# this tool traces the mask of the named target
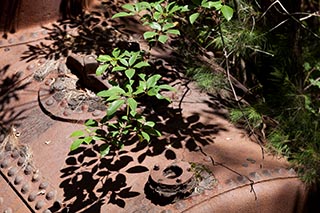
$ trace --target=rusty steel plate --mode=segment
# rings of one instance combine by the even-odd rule
[[[157,122],[158,127],[164,135],[148,144],[130,140],[121,150],[113,150],[104,158],[99,155],[99,142],[81,147],[75,151],[69,152],[72,140],[69,136],[75,130],[83,129],[84,120],[90,118],[101,119],[106,108],[93,91],[110,86],[103,80],[90,75],[96,66],[93,59],[99,54],[106,53],[123,41],[136,42],[130,35],[119,33],[124,31],[122,25],[111,20],[110,9],[111,2],[102,1],[104,7],[109,6],[107,9],[100,8],[75,20],[51,23],[44,27],[34,26],[17,32],[0,41],[0,86],[0,119],[1,130],[0,159],[0,212],[93,212],[254,212],[304,212],[308,191],[285,159],[266,153],[262,156],[260,146],[250,140],[245,131],[237,128],[228,122],[226,109],[215,97],[202,92],[191,82],[184,79],[178,68],[174,68],[165,60],[172,57],[155,50],[154,55],[161,56],[166,75],[164,79],[177,88],[177,92],[169,95],[173,100],[172,104],[154,103],[150,105],[150,117]],[[133,25],[126,27],[136,33],[138,28]],[[85,75],[78,72],[86,70]],[[96,82],[93,87],[91,82]]]

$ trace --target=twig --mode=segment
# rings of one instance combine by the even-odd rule
[[[221,24],[219,22],[219,28],[221,39],[223,46],[224,58],[225,56],[226,62],[226,72],[228,81],[233,94],[238,106],[244,117],[251,132],[253,132],[253,135],[255,139],[259,144],[261,149],[262,158],[264,161],[264,148],[260,141],[254,132],[254,131],[247,117],[244,113],[242,108],[235,90],[232,82],[231,79],[229,64],[229,56],[227,52],[225,43],[221,28]]]

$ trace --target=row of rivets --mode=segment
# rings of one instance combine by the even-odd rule
[[[6,40],[0,40],[0,49],[2,45],[3,46],[18,45],[24,43],[27,39],[27,37],[29,37],[31,38],[29,42],[31,42],[35,39],[37,39],[40,35],[44,36],[48,34],[47,30],[44,29],[39,32],[33,32],[28,35],[25,34],[20,36],[16,38],[10,38]],[[7,41],[7,45],[5,45],[5,41]]]
[[[56,195],[56,191],[50,191],[45,194],[45,189],[49,188],[49,183],[45,181],[40,183],[38,186],[39,192],[35,191],[30,192],[32,188],[30,184],[27,182],[23,184],[25,178],[18,174],[20,170],[18,167],[12,166],[7,170],[7,177],[13,178],[13,184],[18,185],[22,184],[21,188],[20,190],[22,194],[27,196],[26,199],[29,202],[36,202],[38,195],[45,195],[45,199],[48,201],[53,201]],[[0,160],[4,159],[1,163],[1,168],[8,168],[10,165],[9,159],[4,157],[10,156],[14,159],[17,159],[21,153],[17,150],[12,150],[12,146],[10,149],[8,148],[7,150],[11,150],[11,153],[0,152]],[[41,179],[39,174],[34,172],[34,169],[32,165],[29,164],[24,168],[23,173],[25,175],[29,175],[34,173],[31,180],[33,183],[37,182]],[[47,203],[43,200],[38,200],[35,204],[34,209],[38,210],[42,209]],[[25,157],[20,157],[17,161],[18,166],[23,166],[27,164]],[[12,209],[8,208],[2,212],[12,212]],[[0,206],[4,202],[2,197],[0,197]],[[50,213],[51,211],[48,209],[46,209],[42,212]]]

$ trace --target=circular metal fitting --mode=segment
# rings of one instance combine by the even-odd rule
[[[156,202],[160,202],[163,204],[171,203],[172,201],[186,197],[192,193],[196,185],[196,181],[194,175],[194,174],[191,170],[191,165],[187,162],[181,161],[174,162],[167,164],[159,164],[155,165],[150,174],[148,182],[146,186],[146,193],[150,195],[148,196],[152,201]]]

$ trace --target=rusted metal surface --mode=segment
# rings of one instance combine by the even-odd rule
[[[226,118],[227,112],[215,97],[202,93],[193,84],[181,79],[175,69],[166,70],[166,79],[175,85],[178,90],[178,94],[172,94],[173,103],[167,106],[155,102],[151,107],[156,113],[150,115],[158,124],[164,135],[148,144],[134,141],[128,142],[122,150],[114,150],[104,158],[99,157],[99,143],[83,146],[71,153],[69,149],[72,139],[68,136],[75,130],[83,128],[81,124],[87,118],[98,118],[103,115],[104,108],[89,88],[76,86],[81,77],[88,81],[88,76],[96,65],[91,58],[101,53],[107,52],[118,43],[114,37],[118,32],[110,27],[111,19],[102,12],[93,14],[94,19],[88,27],[75,21],[71,24],[58,23],[45,29],[38,27],[26,29],[1,40],[0,47],[1,58],[6,59],[0,61],[1,107],[0,115],[1,133],[0,166],[0,210],[4,212],[175,212],[303,212],[306,201],[307,189],[284,159],[267,154],[262,158],[260,146],[251,142],[244,132],[234,127]],[[92,33],[82,38],[84,29]],[[107,87],[101,79],[95,79]],[[82,70],[85,74],[74,74]],[[24,42],[18,40],[24,35]],[[165,201],[159,203],[159,197]],[[39,37],[33,38],[34,32]],[[108,23],[108,27],[102,23]],[[12,38],[12,42],[7,41]]]

